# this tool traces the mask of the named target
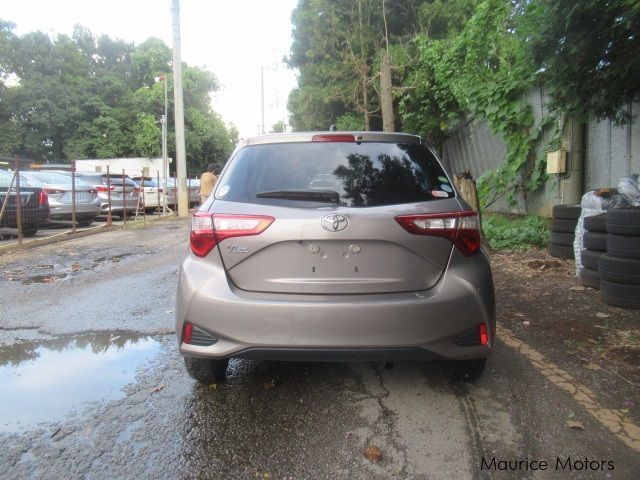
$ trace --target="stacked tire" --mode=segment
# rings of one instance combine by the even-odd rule
[[[610,305],[626,308],[640,309],[640,207],[627,207],[609,210],[606,215],[607,238],[606,236],[607,253],[601,256],[598,264],[601,280],[601,292],[603,300]]]
[[[585,232],[583,236],[583,245],[584,249],[581,253],[581,261],[580,280],[582,285],[598,289],[600,288],[599,260],[606,253],[607,247],[606,218],[606,214],[599,214],[599,215],[584,217],[584,226]]]
[[[581,209],[580,205],[556,205],[553,207],[550,238],[548,249],[551,256],[563,258],[574,258],[574,253],[573,246],[576,226],[581,213]]]

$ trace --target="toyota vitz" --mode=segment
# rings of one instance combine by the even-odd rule
[[[238,147],[224,169],[212,195],[193,216],[190,235],[190,254],[181,266],[177,297],[176,328],[178,343],[189,374],[198,381],[211,383],[223,379],[230,358],[308,361],[448,360],[455,378],[474,382],[482,373],[495,340],[494,288],[489,262],[482,250],[478,216],[458,195],[432,147],[415,135],[372,132],[318,132],[268,135],[248,139]]]

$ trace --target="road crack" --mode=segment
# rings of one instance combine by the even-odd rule
[[[375,376],[378,381],[378,385],[383,392],[380,394],[370,394],[377,401],[379,410],[378,418],[375,423],[374,430],[385,437],[386,441],[397,451],[402,455],[402,465],[400,471],[396,473],[403,479],[408,475],[406,471],[408,462],[406,446],[400,444],[397,440],[398,434],[395,419],[396,414],[389,408],[385,405],[384,400],[391,396],[390,390],[386,387],[382,373],[378,365],[372,363],[372,368],[374,372]],[[368,445],[375,434],[371,438],[366,441]]]
[[[474,458],[486,458],[486,453],[480,427],[477,410],[474,399],[470,394],[467,384],[455,384],[454,391],[460,402],[472,445],[472,449],[474,453]],[[478,471],[476,478],[484,480],[491,478],[486,471]]]

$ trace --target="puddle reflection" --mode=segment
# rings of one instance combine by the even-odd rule
[[[135,380],[136,369],[159,353],[161,346],[156,339],[123,333],[103,333],[59,338],[36,343],[27,342],[0,349],[0,432],[20,432],[43,422],[62,420],[66,414],[89,402],[105,401],[123,397],[122,387]]]

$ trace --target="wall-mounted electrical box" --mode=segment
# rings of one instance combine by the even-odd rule
[[[566,173],[567,163],[567,152],[564,150],[557,150],[553,151],[547,152],[547,166],[546,170],[547,174],[555,174]]]

